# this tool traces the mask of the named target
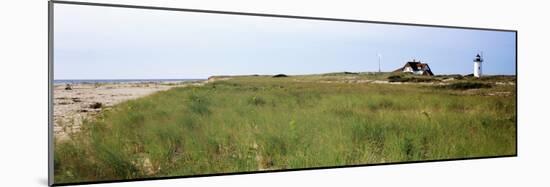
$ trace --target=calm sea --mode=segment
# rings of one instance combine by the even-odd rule
[[[190,82],[194,82],[203,81],[207,79],[101,79],[99,80],[54,80],[54,85],[57,84],[86,84],[105,83],[171,83]]]

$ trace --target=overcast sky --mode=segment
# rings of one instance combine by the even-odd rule
[[[478,51],[484,51],[485,61],[483,65],[483,74],[515,74],[515,33],[511,32],[473,30],[343,22],[263,17],[152,10],[55,4],[54,27],[54,79],[155,79],[206,78],[213,75],[264,74],[307,74],[349,71],[353,72],[378,71],[378,54],[382,54],[382,71],[392,71],[404,65],[406,61],[416,59],[428,63],[435,74],[469,74],[473,72],[473,59]]]

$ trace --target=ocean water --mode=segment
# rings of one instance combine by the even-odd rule
[[[127,83],[173,83],[190,82],[194,82],[203,81],[207,79],[99,79],[97,80],[55,80],[53,81],[54,85],[65,84],[85,84],[106,83],[118,83],[122,84]]]

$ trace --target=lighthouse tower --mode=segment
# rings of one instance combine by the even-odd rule
[[[477,54],[475,59],[473,60],[474,62],[474,76],[479,78],[480,77],[482,76],[482,64],[483,60],[482,56],[479,55],[481,54]]]

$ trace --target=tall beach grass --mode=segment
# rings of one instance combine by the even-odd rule
[[[57,142],[55,146],[55,179],[57,183],[205,174],[346,165],[492,156],[516,154],[516,111],[515,86],[502,86],[490,88],[481,88],[478,92],[490,92],[496,89],[511,91],[511,96],[488,96],[481,94],[468,94],[460,90],[414,85],[320,83],[313,81],[296,81],[297,77],[261,77],[243,77],[210,83],[203,86],[176,88],[120,104],[103,112],[97,119],[84,122],[82,131],[72,135],[70,141]]]

